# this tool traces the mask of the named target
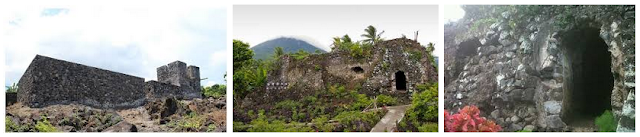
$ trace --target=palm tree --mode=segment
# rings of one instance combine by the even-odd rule
[[[383,40],[381,37],[381,36],[384,32],[383,30],[381,33],[377,33],[377,32],[376,28],[371,25],[369,25],[364,31],[367,33],[360,35],[363,37],[368,38],[363,41],[368,44],[374,45],[379,42]]]
[[[277,59],[281,56],[285,54],[283,50],[283,48],[278,46],[278,48],[277,46],[274,50],[273,58],[276,59]]]

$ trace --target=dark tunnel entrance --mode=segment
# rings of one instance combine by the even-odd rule
[[[592,121],[606,110],[611,110],[611,95],[613,87],[613,75],[611,71],[611,54],[608,50],[608,47],[602,38],[599,37],[599,29],[595,28],[584,27],[569,31],[561,35],[562,45],[565,45],[563,49],[565,54],[565,72],[563,72],[564,78],[564,86],[563,109],[562,113],[563,119],[569,126],[582,127],[589,125],[594,126]]]
[[[399,71],[395,73],[396,90],[406,90],[406,77],[403,71]]]

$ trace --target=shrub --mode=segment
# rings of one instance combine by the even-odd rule
[[[344,131],[357,131],[358,127],[362,124],[374,125],[375,124],[380,120],[380,118],[377,114],[376,115],[377,111],[364,112],[358,111],[345,111],[340,113],[336,116],[333,118],[336,120],[345,127]]]
[[[37,122],[35,127],[36,131],[41,132],[57,132],[57,130],[48,120],[45,116],[44,117],[43,115],[41,120]]]
[[[28,131],[29,129],[28,125],[25,125],[15,124],[10,116],[5,116],[5,132],[21,132]]]
[[[427,122],[421,125],[422,126],[417,127],[419,132],[438,132],[438,123],[434,122]]]
[[[371,103],[372,105],[372,100],[368,98],[365,94],[358,94],[354,91],[351,92],[357,94],[353,94],[352,96],[355,100],[351,105],[349,109],[352,110],[361,110],[370,105]]]
[[[612,113],[608,110],[606,110],[603,114],[597,117],[596,116],[595,123],[599,130],[597,131],[602,132],[615,132],[617,127],[617,121],[615,121],[615,119]]]
[[[397,99],[394,97],[393,97],[386,95],[379,95],[378,97],[377,95],[376,103],[380,104],[378,105],[388,106],[397,104]]]
[[[292,122],[288,124],[282,121],[278,120],[277,120],[270,122],[269,121],[266,116],[265,116],[263,111],[262,111],[258,114],[258,118],[251,121],[250,123],[251,127],[247,129],[247,131],[252,132],[308,132],[313,131],[310,127],[302,125],[302,124],[296,122]],[[234,126],[234,131],[235,129],[235,124]]]
[[[334,127],[332,124],[328,123],[328,120],[327,116],[323,116],[316,118],[312,120],[312,122],[317,130],[317,131],[322,132],[329,132],[333,131]]]
[[[336,97],[341,98],[347,95],[349,93],[347,92],[346,91],[346,90],[344,86],[340,85],[336,85],[338,84],[334,85],[329,85],[328,88],[329,94],[330,92],[332,96]]]
[[[175,125],[179,132],[180,131],[199,131],[201,126],[205,123],[206,119],[205,116],[201,116],[194,112],[190,112],[189,115],[182,119],[175,122]]]
[[[208,87],[202,87],[203,93],[205,97],[211,97],[218,98],[223,97],[226,93],[226,85],[218,84],[213,85]]]
[[[285,101],[278,102],[275,107],[277,109],[287,109],[291,110],[299,108],[303,105],[302,104],[298,102],[291,100],[283,100]]]
[[[303,98],[302,101],[303,103],[311,105],[314,104],[316,104],[316,102],[318,99],[314,96],[307,96]]]
[[[412,103],[410,107],[407,111],[407,119],[415,125],[421,125],[418,123],[425,121],[436,121],[438,117],[438,104],[437,106],[438,98],[438,84],[436,83],[431,85],[425,84],[418,85],[418,92],[414,92],[412,96]]]
[[[497,125],[492,121],[480,116],[480,110],[475,106],[466,106],[460,110],[458,114],[450,115],[445,109],[445,131],[448,132],[496,132],[501,130],[501,126]]]
[[[297,60],[301,60],[305,58],[309,55],[311,54],[301,49],[299,50],[297,51],[299,52],[293,53],[290,55],[295,58]]]
[[[418,50],[412,50],[408,52],[409,54],[409,59],[413,61],[420,61],[420,60],[422,57],[422,52]]]

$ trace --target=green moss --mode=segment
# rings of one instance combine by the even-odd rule
[[[597,131],[602,132],[615,132],[616,130],[617,125],[617,121],[615,121],[615,119],[612,113],[608,110],[607,110],[600,116],[599,116],[595,119],[595,123],[599,130]]]

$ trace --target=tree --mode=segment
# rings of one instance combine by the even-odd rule
[[[361,36],[366,38],[368,38],[362,41],[366,43],[367,44],[374,45],[379,42],[383,40],[381,37],[381,36],[384,32],[383,30],[381,33],[377,33],[377,32],[376,28],[371,25],[370,25],[364,30],[365,32],[366,33],[361,35]]]
[[[435,47],[435,44],[430,42],[429,42],[426,47],[426,48],[428,55],[431,55],[432,53],[435,49],[434,45]]]
[[[274,49],[274,53],[273,58],[276,59],[277,59],[281,56],[285,54],[283,48],[281,47],[277,47]]]
[[[10,86],[6,86],[6,92],[9,93],[16,93],[18,90],[18,85],[17,87],[16,83],[14,83]]]
[[[249,44],[243,42],[239,40],[235,40],[234,38],[233,43],[233,68],[234,72],[247,65],[251,64],[252,59],[253,55],[254,55],[252,50],[249,49]]]

